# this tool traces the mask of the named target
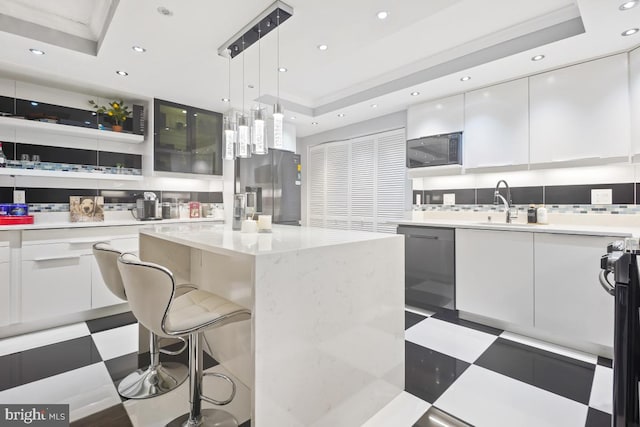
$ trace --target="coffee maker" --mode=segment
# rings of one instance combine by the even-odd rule
[[[135,219],[142,221],[146,221],[159,219],[157,213],[157,209],[158,205],[157,198],[156,194],[152,192],[143,192],[143,199],[136,199],[136,208],[132,209],[131,212]]]

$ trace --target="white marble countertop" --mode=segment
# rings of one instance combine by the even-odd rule
[[[169,224],[178,223],[182,224],[208,222],[222,223],[223,221],[210,218],[190,218],[188,219],[168,219],[149,221],[140,221],[133,219],[107,220],[100,222],[72,222],[68,221],[52,222],[37,222],[33,224],[7,225],[0,226],[0,231],[27,230],[49,229],[72,228],[88,228],[118,226],[143,226],[153,224]]]
[[[516,223],[508,224],[497,222],[458,220],[430,219],[432,220],[398,220],[393,222],[399,225],[405,225],[435,227],[442,227],[474,229],[528,232],[559,234],[587,235],[598,236],[627,237],[640,236],[640,229],[632,227],[591,225],[549,224],[548,225],[538,224]]]
[[[158,224],[140,229],[140,234],[154,237],[215,253],[226,254],[240,254],[253,256],[294,251],[382,239],[398,238],[396,234],[373,233],[369,232],[327,229],[323,228],[280,225],[273,225],[272,233],[244,233],[232,230],[231,224]]]

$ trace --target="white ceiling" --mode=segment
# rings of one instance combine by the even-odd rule
[[[629,49],[640,43],[640,34],[621,38],[620,32],[640,24],[640,6],[624,12],[617,9],[623,0],[296,0],[285,1],[294,8],[294,14],[280,29],[280,65],[289,68],[286,73],[276,73],[276,32],[269,33],[260,43],[261,73],[258,79],[258,44],[231,61],[231,96],[233,108],[242,109],[242,87],[247,110],[261,94],[269,99],[277,95],[276,78],[280,74],[280,99],[301,105],[307,115],[287,109],[286,121],[294,114],[298,135],[305,136],[404,109],[413,104]],[[228,94],[228,59],[216,55],[220,46],[273,2],[269,0],[222,1],[218,0],[120,0],[96,57],[43,42],[37,39],[0,31],[0,72],[35,79],[44,79],[109,95],[157,97],[222,112],[231,108],[220,100]],[[430,77],[424,71],[468,58],[475,52],[493,47],[495,52],[509,41],[581,16],[585,29],[584,33],[535,48],[452,71],[449,75]],[[59,22],[62,17],[90,28],[97,14],[105,12],[104,0],[61,0],[54,2],[30,0],[0,0],[0,15],[12,9],[32,10],[35,23],[45,3],[60,5],[45,12],[56,14],[52,22]],[[29,47],[46,51],[46,55],[37,57],[28,52]],[[157,12],[160,5],[174,12],[170,18]],[[384,21],[377,20],[376,12],[387,10],[390,16]],[[538,52],[547,56],[543,61],[533,62],[529,59]],[[134,45],[144,46],[148,52],[140,54],[130,49]],[[412,74],[424,76],[425,81],[409,81]],[[322,53],[315,46],[324,43],[330,48]],[[123,69],[130,74],[123,78],[114,73]],[[464,75],[473,77],[468,83],[458,80]],[[422,92],[417,98],[408,94],[415,90]],[[242,76],[243,59],[245,64],[244,86]]]

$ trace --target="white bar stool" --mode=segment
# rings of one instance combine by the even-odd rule
[[[217,409],[201,409],[202,400],[217,405],[226,405],[232,401],[236,390],[234,382],[228,376],[218,373],[204,374],[222,378],[232,384],[232,394],[227,400],[218,401],[202,395],[203,357],[201,344],[202,334],[206,330],[251,318],[251,314],[249,310],[210,292],[195,290],[181,296],[175,297],[175,281],[172,273],[165,267],[151,263],[143,262],[134,254],[125,253],[118,258],[118,265],[131,309],[142,325],[157,335],[163,337],[172,337],[189,334],[189,390],[190,412],[171,421],[167,426],[198,426],[237,427],[237,420],[230,413]]]
[[[166,354],[174,355],[184,351],[184,347],[177,351],[170,351],[159,348],[157,335],[150,331],[149,338],[150,364],[146,369],[139,369],[126,376],[118,385],[118,393],[122,396],[129,399],[143,399],[158,396],[168,392],[176,388],[185,381],[188,375],[188,367],[182,363],[170,362],[160,363],[159,352]],[[103,279],[107,287],[115,296],[126,301],[127,297],[118,266],[117,259],[122,253],[104,241],[93,244],[93,251]],[[184,292],[192,290],[196,288],[186,284],[182,290]]]

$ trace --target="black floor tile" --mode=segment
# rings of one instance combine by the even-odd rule
[[[70,340],[0,357],[0,391],[35,381],[96,363],[102,360],[94,343],[90,336],[86,336]]]
[[[461,319],[458,314],[457,310],[442,310],[431,316],[434,318],[470,328],[476,330],[498,336],[504,331],[502,330],[467,320]]]
[[[412,312],[406,311],[405,312],[405,330],[413,326],[428,317],[421,315]]]
[[[147,367],[150,363],[150,356],[149,351],[141,354],[136,353],[132,353],[111,359],[105,362],[108,371],[114,383],[117,383],[131,373],[138,369]],[[167,355],[160,352],[160,362],[179,362],[188,366],[188,348],[179,355]],[[219,363],[207,353],[205,351],[203,362],[203,368],[207,369],[217,365]],[[174,351],[180,348],[183,344],[177,343],[166,347],[169,350]]]
[[[410,342],[405,342],[405,390],[410,393],[430,403],[435,402],[448,388],[470,365],[465,362]]]
[[[613,368],[612,364],[612,360],[610,359],[599,356],[598,355],[597,364],[603,366],[610,368]]]
[[[498,338],[480,357],[475,364],[537,387],[571,399],[588,405],[595,368],[595,365],[584,362],[500,338]]]
[[[445,412],[434,406],[431,406],[425,413],[413,426],[414,427],[472,427],[472,425],[461,420]]]
[[[119,404],[75,421],[70,424],[70,427],[132,427],[133,425],[123,405]]]
[[[251,420],[247,420],[247,421],[239,425],[239,427],[251,427]]]
[[[587,418],[585,425],[585,427],[610,427],[612,424],[611,415],[600,411],[590,407],[589,406]]]
[[[119,314],[101,318],[92,320],[86,321],[87,326],[91,333],[95,333],[127,325],[138,322],[134,315],[130,312],[128,312]]]

